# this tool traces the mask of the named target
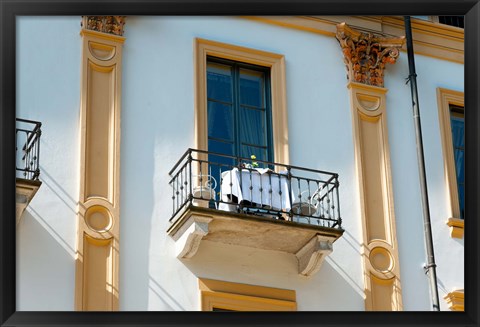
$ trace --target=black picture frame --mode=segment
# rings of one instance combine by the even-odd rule
[[[353,325],[408,326],[478,326],[478,223],[475,219],[478,215],[479,194],[478,189],[478,138],[479,80],[480,5],[477,1],[439,0],[396,0],[392,1],[370,0],[302,0],[298,1],[268,0],[177,0],[123,1],[11,0],[0,0],[0,74],[1,78],[0,107],[0,187],[0,326],[143,326],[307,326],[349,326]],[[16,300],[15,243],[15,115],[15,66],[15,17],[21,15],[266,15],[465,15],[465,87],[466,125],[466,173],[468,177],[466,185],[466,208],[470,218],[465,224],[465,312],[343,312],[249,313],[163,312],[119,312],[115,313],[73,312],[17,312],[15,306]]]

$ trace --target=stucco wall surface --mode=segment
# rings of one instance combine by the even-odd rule
[[[79,145],[80,69],[81,44],[79,35],[80,23],[79,17],[17,17],[16,66],[16,117],[42,122],[42,133],[40,147],[40,178],[42,185],[23,215],[17,228],[17,310],[73,310],[74,290],[74,260],[76,229],[76,214],[78,197],[79,161]]]
[[[355,171],[351,110],[342,52],[336,38],[232,17],[127,17],[123,55],[121,131],[120,226],[120,310],[199,310],[198,277],[296,290],[298,310],[364,310],[363,271],[360,250],[362,240],[358,183]],[[294,165],[339,173],[341,211],[345,233],[334,245],[334,250],[314,277],[306,278],[298,275],[295,256],[283,253],[203,242],[196,256],[186,261],[175,258],[175,243],[166,233],[172,208],[168,172],[187,149],[194,146],[194,38],[201,38],[280,54],[285,56],[290,162]],[[17,310],[73,310],[76,205],[78,200],[80,77],[81,50],[80,17],[20,17],[17,21],[17,116],[43,122],[41,150],[41,178],[43,185],[26,211],[17,229]],[[409,84],[405,85],[408,69],[406,52],[402,52],[397,63],[386,68],[388,131],[404,310],[430,310],[428,282],[423,270],[425,259],[422,214]],[[416,61],[432,223],[441,297],[456,288],[463,288],[463,240],[451,239],[445,222],[448,217],[436,94],[437,87],[463,91],[463,65],[416,55]]]

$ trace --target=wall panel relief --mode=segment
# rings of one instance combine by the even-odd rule
[[[82,43],[81,120],[80,153],[80,186],[77,228],[76,268],[75,285],[75,307],[77,311],[117,311],[119,304],[119,224],[120,216],[119,212],[120,140],[120,110],[122,47],[125,39],[118,35],[118,30],[109,25],[108,28],[93,28],[93,22],[121,23],[122,34],[124,20],[115,18],[121,16],[84,16],[82,24],[86,28],[81,30]],[[108,35],[110,31],[117,31]]]

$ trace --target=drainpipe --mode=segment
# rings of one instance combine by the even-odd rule
[[[414,57],[410,16],[404,16],[407,49],[409,69],[409,75],[407,83],[410,82],[412,101],[414,124],[415,124],[416,144],[421,195],[423,209],[424,229],[427,257],[427,263],[424,267],[425,272],[429,278],[432,301],[433,311],[439,311],[439,300],[436,273],[436,266],[435,262],[430,219],[429,206],[426,179],[422,137],[420,119],[418,95]]]

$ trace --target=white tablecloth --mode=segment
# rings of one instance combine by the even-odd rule
[[[231,202],[233,194],[237,198],[238,202],[248,201],[259,207],[263,206],[280,211],[287,211],[291,210],[287,174],[277,174],[265,168],[258,168],[251,170],[242,168],[241,173],[237,167],[233,169],[222,173],[221,189],[222,201]],[[234,206],[226,204],[220,203],[218,209],[225,210],[232,210]]]

